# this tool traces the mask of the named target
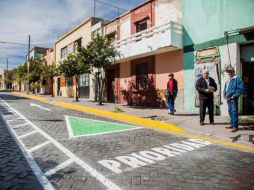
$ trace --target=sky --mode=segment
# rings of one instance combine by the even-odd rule
[[[28,44],[28,35],[31,35],[31,48],[35,46],[46,47],[53,47],[54,42],[60,37],[79,23],[94,15],[94,0],[0,0],[0,70],[6,69],[7,57],[9,62],[9,68],[14,68],[25,62],[25,56],[28,50],[27,45],[2,44],[1,41],[18,43],[23,44]],[[145,1],[146,0],[100,0],[96,2],[96,17],[98,17],[110,20],[118,15],[118,9],[100,3],[99,1],[111,4],[125,10],[128,10],[137,5]],[[120,14],[124,12],[120,10]]]

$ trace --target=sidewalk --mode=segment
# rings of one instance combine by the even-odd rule
[[[111,103],[105,103],[101,106],[96,102],[91,101],[81,98],[79,102],[75,102],[73,98],[56,97],[52,98],[51,96],[47,95],[38,95],[35,97],[38,101],[41,97],[43,101],[48,101],[49,103],[64,102],[80,106],[84,106],[101,110],[113,112],[116,108],[120,108],[124,114],[145,118],[157,121],[166,122],[166,123],[175,124],[179,127],[185,131],[189,133],[212,138],[249,146],[254,147],[254,116],[240,117],[240,122],[239,131],[234,133],[230,132],[231,131],[224,128],[228,125],[228,117],[222,116],[215,116],[215,125],[208,125],[208,116],[206,117],[206,121],[204,126],[199,125],[199,114],[180,113],[176,112],[174,116],[168,114],[168,111],[165,109],[161,109],[141,107],[134,107],[117,104]],[[25,95],[24,93],[19,95]]]

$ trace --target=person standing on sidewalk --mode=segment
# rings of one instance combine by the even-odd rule
[[[177,96],[178,90],[178,86],[177,81],[178,80],[174,79],[174,75],[175,74],[171,73],[169,75],[168,74],[169,80],[167,84],[167,95],[166,102],[170,112],[169,114],[174,115],[175,110],[176,111],[174,107],[174,102]]]
[[[217,84],[216,84],[214,79],[210,77],[209,76],[209,71],[207,70],[203,70],[202,72],[202,76],[197,80],[196,85],[196,90],[198,91],[200,103],[200,125],[203,126],[204,124],[205,117],[206,111],[206,107],[208,107],[208,109],[210,124],[214,125],[214,108],[213,101],[214,97],[213,92],[215,92],[217,89]]]
[[[229,77],[228,81],[225,83],[224,90],[224,97],[227,101],[228,109],[230,120],[230,126],[225,127],[228,129],[231,129],[231,132],[235,132],[238,131],[238,101],[240,96],[244,91],[244,84],[242,80],[237,76],[235,75],[235,71],[233,67],[232,66],[228,66],[225,70],[227,73]]]

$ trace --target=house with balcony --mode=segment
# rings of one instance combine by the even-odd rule
[[[54,62],[56,65],[60,64],[63,60],[67,58],[68,55],[73,53],[75,54],[78,50],[78,46],[85,46],[91,41],[92,37],[92,32],[100,32],[103,24],[103,19],[91,17],[80,24],[65,34],[55,43],[54,52]],[[94,91],[95,87],[93,82],[94,80],[92,75],[88,73],[85,73],[80,76],[79,83],[80,84],[76,84],[76,81],[74,77],[66,78],[63,76],[55,77],[54,82],[54,94],[58,96],[69,97],[73,97],[76,89],[76,85],[79,85],[79,97],[81,98],[94,99]]]
[[[168,78],[168,74],[173,72],[178,83],[179,92],[176,101],[176,110],[183,110],[183,90],[184,86],[183,79],[183,72],[182,27],[181,0],[148,0],[104,25],[104,34],[107,39],[111,41],[119,52],[119,56],[116,58],[116,62],[106,71],[106,97],[108,102],[117,102],[130,105],[147,106],[162,107],[164,103],[163,96],[167,87]]]

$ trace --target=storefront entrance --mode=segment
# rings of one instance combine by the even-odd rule
[[[243,96],[242,107],[242,114],[245,115],[253,115],[254,113],[254,44],[250,44],[242,46],[241,47],[241,54],[242,74],[242,78],[245,85],[245,92]]]
[[[80,98],[85,98],[89,99],[90,97],[90,75],[86,73],[81,75],[80,74],[79,83],[79,94]]]

